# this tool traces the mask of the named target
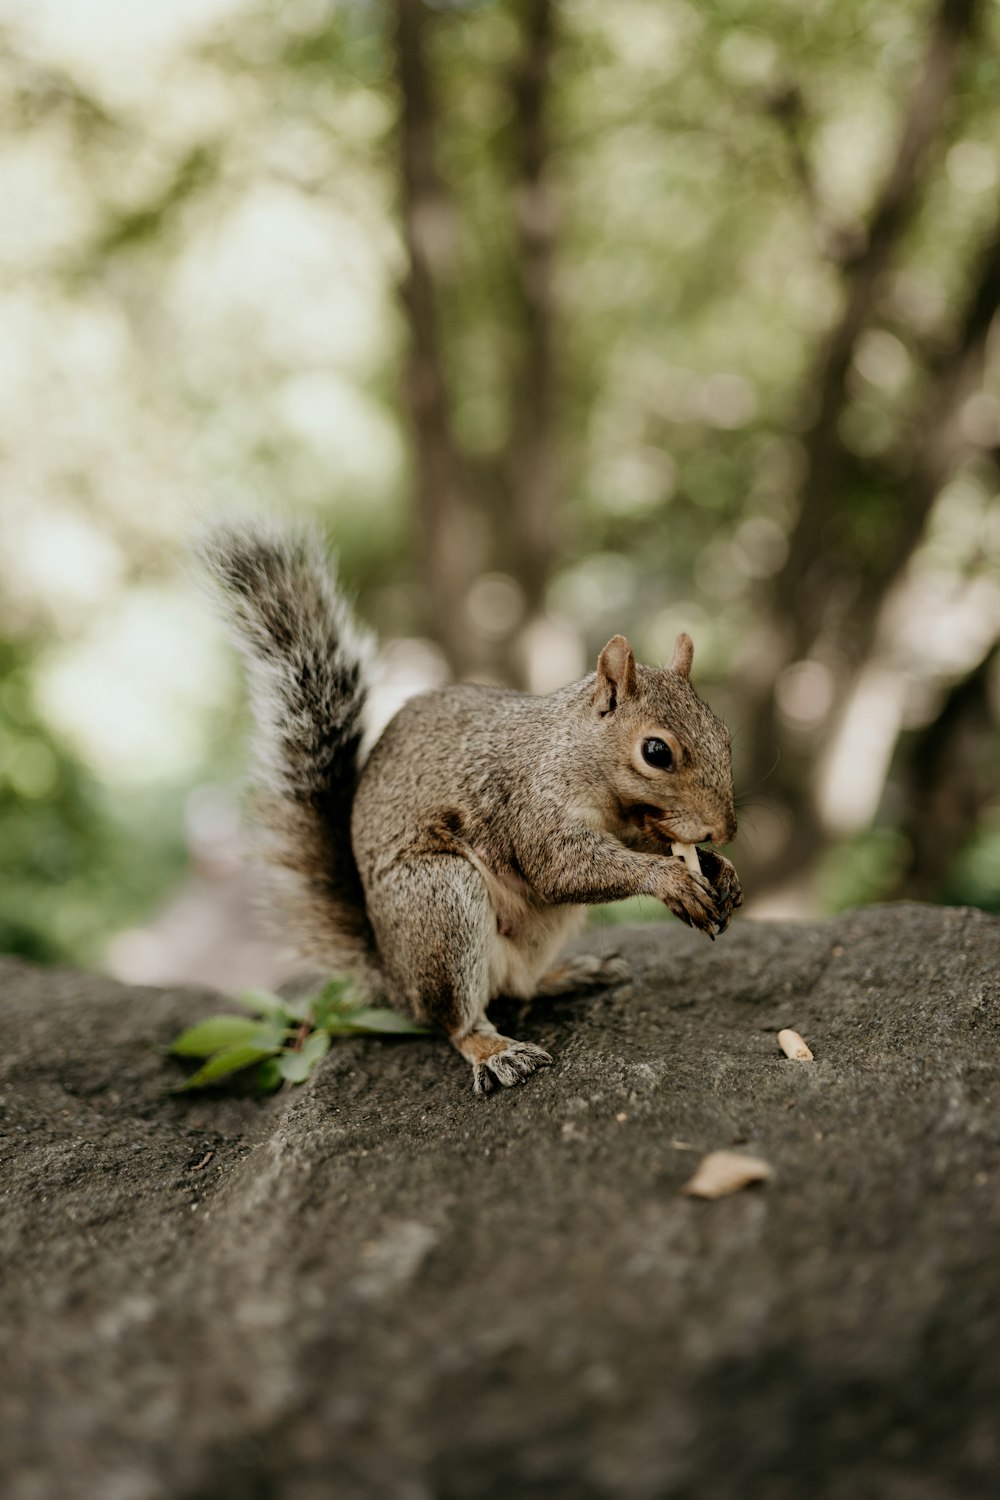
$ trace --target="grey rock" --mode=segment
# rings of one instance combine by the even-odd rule
[[[590,933],[589,944],[629,955],[630,984],[509,1014],[510,1030],[552,1051],[557,1066],[498,1096],[473,1098],[462,1060],[437,1039],[354,1039],[335,1046],[313,1083],[262,1102],[240,1085],[201,1095],[171,1094],[185,1067],[162,1051],[179,1029],[221,1007],[206,993],[128,989],[96,977],[0,963],[0,1491],[9,1500],[469,1500],[485,1497],[711,1500],[939,1500],[1000,1494],[1000,996],[1000,920],[974,911],[908,906],[862,910],[816,925],[740,923],[714,947],[676,924]],[[702,1153],[736,1143],[771,1163],[771,1181],[712,1203],[678,1195]],[[781,1026],[797,1028],[816,1053],[809,1064],[789,1062],[775,1044]]]

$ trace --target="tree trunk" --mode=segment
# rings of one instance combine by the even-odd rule
[[[512,129],[516,176],[513,190],[516,243],[514,268],[520,340],[512,380],[509,452],[510,525],[520,581],[526,590],[529,615],[539,615],[558,550],[557,499],[557,466],[554,429],[553,278],[557,209],[548,171],[549,148],[547,118],[555,24],[552,0],[520,0],[518,8],[523,43],[512,81],[514,112]]]
[[[939,0],[920,74],[905,111],[896,155],[871,216],[864,248],[846,265],[843,308],[805,388],[817,392],[815,416],[803,439],[806,459],[798,518],[790,537],[788,555],[761,606],[770,669],[747,691],[747,713],[753,723],[747,780],[777,805],[786,832],[755,868],[752,850],[747,861],[749,880],[757,889],[784,882],[809,867],[826,839],[807,785],[813,750],[791,740],[783,730],[772,688],[783,666],[808,656],[822,640],[828,657],[845,663],[821,732],[828,734],[840,711],[854,671],[872,644],[882,598],[913,552],[941,483],[957,458],[953,408],[974,364],[972,323],[984,332],[973,301],[958,350],[938,376],[908,478],[878,476],[879,486],[897,490],[893,529],[883,563],[863,578],[844,523],[851,512],[845,501],[850,479],[864,473],[865,465],[843,445],[840,425],[849,400],[848,378],[858,338],[873,316],[878,283],[897,255],[902,236],[924,192],[930,148],[942,128],[953,93],[956,70],[978,14],[979,0]]]
[[[810,648],[832,609],[844,611],[851,563],[844,557],[843,508],[845,473],[855,461],[840,439],[840,425],[848,400],[848,377],[858,338],[871,319],[878,283],[897,253],[901,238],[923,194],[930,146],[940,133],[951,100],[958,62],[975,20],[980,0],[940,0],[922,70],[909,100],[894,161],[884,183],[869,224],[865,246],[845,268],[846,283],[843,309],[806,388],[818,392],[816,415],[804,438],[806,461],[799,517],[792,533],[787,560],[773,582],[779,614],[790,623],[789,660],[796,660]]]
[[[415,467],[415,493],[427,628],[445,651],[457,676],[476,669],[477,658],[464,615],[469,587],[479,569],[472,501],[462,456],[453,432],[439,325],[438,290],[457,241],[458,227],[454,206],[436,168],[437,109],[428,55],[428,31],[434,19],[423,0],[394,0],[395,66],[400,98],[399,130],[403,232],[409,265],[401,290],[409,328],[410,344],[404,379],[404,393],[412,425]]]
[[[916,737],[909,755],[909,808],[903,825],[912,851],[909,864],[891,899],[940,900],[943,881],[956,856],[975,830],[983,808],[998,794],[995,748],[984,754],[990,735],[997,735],[990,707],[990,687],[1000,651],[995,645],[972,674],[951,688],[936,719]]]

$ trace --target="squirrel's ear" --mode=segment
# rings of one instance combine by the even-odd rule
[[[685,679],[689,679],[693,660],[694,647],[691,637],[685,633],[679,633],[676,638],[673,653],[668,670]]]
[[[600,654],[597,666],[597,679],[593,701],[598,713],[602,717],[614,711],[620,702],[636,689],[636,669],[633,651],[629,642],[624,636],[616,635],[609,641]]]

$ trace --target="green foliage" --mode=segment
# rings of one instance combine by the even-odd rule
[[[976,906],[1000,913],[1000,809],[993,809],[969,842],[960,852],[949,874],[943,895],[945,900],[955,904]]]
[[[171,1049],[176,1055],[206,1058],[233,1046],[254,1044],[262,1046],[266,1052],[282,1045],[286,1028],[280,1023],[285,1019],[279,1010],[270,1013],[276,1018],[270,1029],[256,1021],[236,1016],[220,1015],[187,1029],[174,1043]]]
[[[426,1035],[428,1031],[392,1009],[363,1006],[353,998],[345,980],[331,980],[319,994],[286,1000],[265,990],[249,990],[236,997],[257,1019],[219,1014],[182,1032],[169,1049],[176,1056],[207,1059],[177,1090],[183,1092],[213,1084],[256,1065],[255,1083],[261,1092],[271,1092],[285,1083],[304,1083],[329,1050],[332,1038],[339,1035]]]
[[[884,899],[904,870],[909,850],[908,842],[896,828],[876,826],[859,834],[854,840],[836,845],[825,854],[817,878],[817,890],[826,910],[836,911]]]
[[[0,640],[0,949],[42,962],[95,961],[112,932],[138,919],[171,888],[183,868],[184,856],[179,831],[180,795],[165,787],[143,793],[109,792],[44,720],[32,692],[33,643]]]
[[[593,908],[592,921],[600,925],[608,925],[612,926],[633,923],[648,923],[668,920],[671,915],[667,907],[652,897],[644,896],[636,896],[623,901],[601,905]]]

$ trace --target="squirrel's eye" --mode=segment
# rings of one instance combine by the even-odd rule
[[[660,738],[646,738],[642,744],[642,755],[647,764],[658,769],[670,769],[673,764],[673,754],[668,744]]]

